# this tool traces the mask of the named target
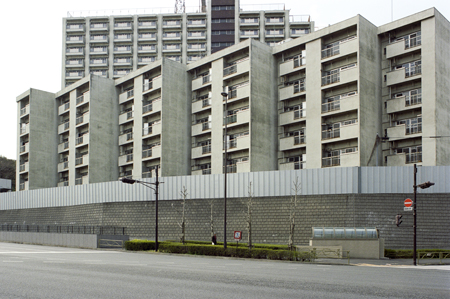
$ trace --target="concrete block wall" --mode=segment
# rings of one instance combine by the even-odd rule
[[[413,243],[412,212],[403,212],[403,201],[412,194],[378,194],[356,195],[336,195],[298,196],[294,241],[295,245],[309,245],[312,227],[375,227],[379,229],[380,237],[385,239],[385,247],[393,249],[412,249]],[[125,226],[131,238],[143,238],[154,239],[155,217],[155,201],[149,202],[127,202],[83,205],[66,207],[0,211],[1,224],[43,224]],[[417,248],[437,248],[450,249],[450,219],[447,215],[450,205],[450,194],[419,194],[417,214]],[[287,244],[289,236],[289,215],[290,197],[253,197],[252,228],[252,239],[254,243]],[[213,205],[213,214],[214,228],[219,242],[223,240],[223,200],[196,199],[186,201],[186,239],[210,241],[211,202]],[[181,229],[179,225],[181,221],[181,201],[159,201],[159,240],[178,240],[181,236]],[[246,222],[247,198],[227,200],[227,242],[234,242],[233,231],[238,230],[243,232],[243,242],[247,242],[247,226]],[[398,228],[395,224],[395,216],[398,212],[403,215],[403,222]]]

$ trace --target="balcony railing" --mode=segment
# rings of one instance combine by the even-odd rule
[[[332,156],[334,157],[330,157],[322,158],[322,167],[328,167],[339,166],[340,164],[340,156]]]
[[[338,72],[333,74],[327,75],[322,77],[322,86],[338,82],[340,81],[340,72]]]
[[[211,144],[207,144],[209,145],[203,145],[202,148],[202,154],[206,154],[211,153]]]
[[[304,144],[305,142],[305,135],[301,135],[303,136],[294,136],[294,145]]]
[[[224,77],[237,72],[237,66],[236,64],[225,68],[223,71],[223,75]]]
[[[202,131],[206,130],[211,129],[211,122],[207,121],[209,122],[203,122],[202,125]]]
[[[407,153],[406,156],[406,163],[415,163],[422,162],[422,152],[417,152],[415,153]]]
[[[332,47],[328,48],[322,50],[322,59],[325,58],[336,55],[340,53],[340,48],[339,44]]]
[[[340,128],[336,128],[338,129],[328,130],[322,131],[322,140],[330,139],[335,138],[341,137],[340,136]]]
[[[410,95],[405,96],[405,104],[406,106],[410,106],[420,104],[422,103],[422,95],[420,94],[416,95],[414,95],[408,96]]]
[[[340,100],[338,100],[336,101],[330,102],[322,104],[322,113],[331,111],[340,110]]]
[[[142,158],[145,158],[152,157],[152,148],[142,151]]]
[[[408,67],[410,68],[405,68],[405,78],[406,78],[421,74],[421,65],[417,65],[413,66]]]
[[[202,84],[205,84],[211,82],[211,75],[206,75],[202,77]]]

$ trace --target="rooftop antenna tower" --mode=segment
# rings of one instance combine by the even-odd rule
[[[185,0],[175,0],[175,8],[174,12],[177,13],[185,13]]]

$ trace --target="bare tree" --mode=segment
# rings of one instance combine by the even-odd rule
[[[246,220],[247,224],[248,240],[247,244],[249,249],[253,248],[252,247],[252,213],[253,199],[252,186],[251,188],[252,183],[251,182],[249,183],[248,192],[247,207]]]
[[[181,222],[177,224],[180,226],[181,230],[181,235],[180,240],[184,245],[185,241],[185,236],[186,216],[186,199],[188,194],[187,190],[185,186],[183,186],[183,190],[179,192],[182,198],[181,206],[182,206],[181,210],[177,210],[178,213],[181,214]],[[172,207],[174,207],[173,205],[172,203]]]
[[[288,246],[289,250],[293,250],[294,236],[295,223],[295,219],[297,207],[297,196],[301,189],[301,184],[298,180],[297,176],[296,179],[293,183],[294,188],[293,186],[294,195],[291,199],[290,204],[290,219],[289,217],[290,222],[289,233],[289,237]]]

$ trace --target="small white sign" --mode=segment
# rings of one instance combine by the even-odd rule
[[[404,211],[412,211],[413,209],[413,207],[404,207]]]

